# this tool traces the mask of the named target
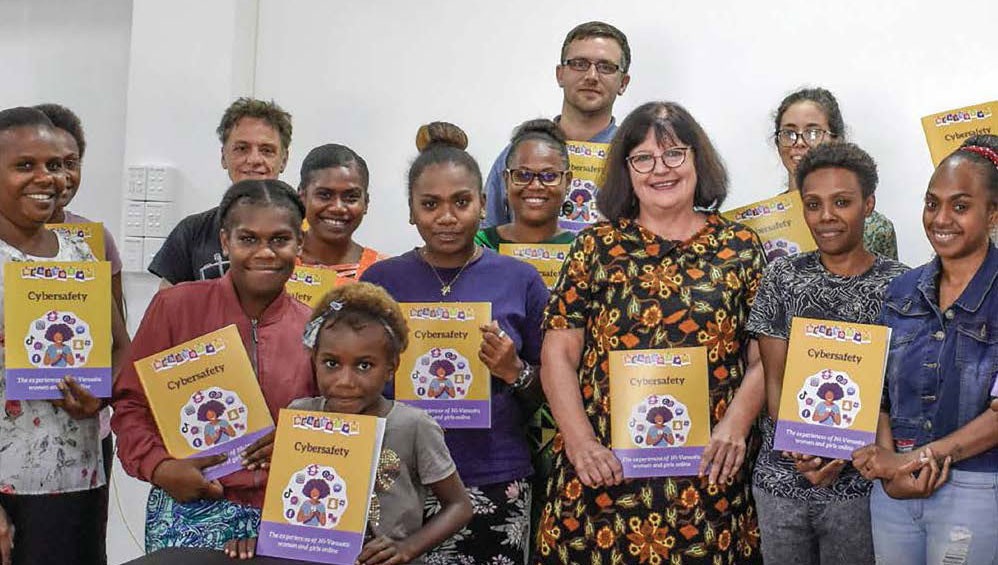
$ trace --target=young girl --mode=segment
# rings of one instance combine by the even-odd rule
[[[303,207],[292,188],[278,180],[245,180],[231,186],[220,203],[221,244],[232,265],[223,278],[183,284],[159,291],[149,306],[134,339],[130,360],[135,361],[230,324],[236,324],[273,418],[294,399],[316,394],[310,359],[296,337],[309,316],[308,308],[283,291],[300,249]],[[129,362],[115,388],[112,426],[119,440],[119,456],[126,473],[153,484],[148,501],[145,532],[147,553],[169,545],[220,549],[227,540],[255,535],[258,527],[266,480],[263,462],[269,452],[267,437],[247,448],[246,469],[213,482],[206,481],[201,469],[224,460],[224,456],[174,460],[166,452],[133,364]]]
[[[320,396],[297,400],[289,407],[298,409],[370,415],[386,418],[385,432],[369,520],[369,538],[357,560],[364,565],[390,565],[425,562],[420,556],[459,530],[471,517],[471,504],[446,445],[441,427],[422,410],[388,400],[381,393],[387,382],[391,382],[398,367],[400,355],[408,344],[408,329],[400,308],[384,290],[372,284],[360,283],[336,288],[324,297],[306,328],[304,342],[312,351],[312,359]],[[253,557],[255,539],[227,545],[226,551],[232,557]],[[422,513],[428,487],[442,506],[441,512],[424,523]],[[307,521],[310,517],[303,507],[298,521]]]
[[[336,144],[329,144],[311,149],[301,166],[299,192],[306,209],[306,219],[310,228],[305,232],[300,264],[312,266],[322,266],[335,270],[338,276],[345,280],[356,280],[371,264],[385,257],[373,249],[361,246],[353,240],[352,236],[366,214],[370,200],[368,190],[369,174],[366,162],[350,148]]]
[[[432,553],[433,561],[447,563],[525,563],[528,540],[531,488],[528,478],[532,472],[525,427],[528,416],[535,410],[542,395],[535,374],[539,362],[540,322],[548,292],[537,271],[528,264],[476,246],[474,240],[483,212],[482,178],[476,161],[464,150],[468,143],[463,131],[451,124],[436,122],[420,128],[416,143],[421,152],[411,166],[408,179],[410,218],[425,243],[423,247],[371,266],[361,279],[381,285],[399,302],[428,302],[475,301],[492,303],[492,322],[481,325],[482,341],[480,356],[492,374],[492,429],[452,429],[444,436],[475,506],[476,514],[467,528]],[[393,397],[391,383],[386,390]]]
[[[97,415],[102,403],[69,377],[60,387],[65,398],[56,402],[7,400],[3,360],[3,333],[0,329],[0,396],[5,397],[4,412],[0,425],[0,562],[18,564],[41,563],[102,563],[106,561],[104,527],[100,501],[106,477],[102,463]],[[14,108],[0,111],[0,266],[7,261],[82,261],[95,259],[86,243],[44,228],[65,188],[62,147],[52,122],[36,109]],[[112,307],[112,366],[117,368],[120,354],[128,342],[118,309]],[[53,527],[53,517],[58,518],[58,527]],[[0,292],[2,296],[2,274],[0,270]]]

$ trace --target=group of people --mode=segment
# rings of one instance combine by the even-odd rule
[[[874,159],[848,139],[835,96],[818,87],[787,95],[774,114],[773,143],[788,173],[787,191],[798,191],[817,250],[767,262],[760,239],[752,230],[719,214],[729,188],[726,170],[708,135],[683,105],[649,101],[615,123],[612,105],[628,86],[631,54],[625,35],[608,23],[588,22],[565,37],[556,76],[564,95],[560,116],[521,123],[486,177],[467,150],[468,138],[456,125],[435,121],[420,128],[406,186],[410,218],[423,244],[391,259],[352,238],[370,206],[368,163],[356,152],[337,143],[316,147],[303,159],[297,191],[277,178],[287,165],[292,117],[274,103],[242,98],[227,109],[218,128],[222,165],[232,181],[219,206],[181,221],[148,269],[163,281],[132,340],[123,330],[120,279],[115,284],[115,394],[105,403],[67,379],[61,401],[7,401],[0,425],[0,557],[3,563],[103,563],[111,439],[101,443],[100,414],[108,403],[123,470],[152,485],[146,509],[146,551],[177,546],[220,548],[236,559],[253,557],[273,437],[262,438],[245,450],[242,470],[213,482],[201,472],[225,456],[173,459],[165,449],[132,362],[230,324],[237,325],[271,414],[289,407],[385,417],[386,431],[362,564],[685,563],[998,563],[998,253],[989,236],[998,222],[998,136],[975,136],[939,164],[926,186],[922,224],[936,256],[915,270],[898,262],[894,227],[875,210],[878,175]],[[773,450],[773,439],[792,317],[887,325],[892,331],[876,442],[843,461]],[[626,479],[610,442],[609,357],[613,350],[703,347],[707,354],[711,436],[696,476]],[[10,261],[93,259],[87,245],[45,226],[74,218],[64,209],[81,184],[82,128],[63,107],[46,106],[0,110],[0,259]],[[398,302],[490,302],[493,319],[481,325],[480,357],[492,375],[491,428],[442,430],[425,412],[394,402],[393,378],[409,333]],[[610,144],[591,226],[573,234],[558,223],[571,204],[571,140]],[[549,290],[534,267],[496,252],[501,243],[571,243],[556,284]],[[313,311],[285,293],[285,283],[300,263],[334,269],[342,282]],[[545,444],[534,427],[538,410],[555,423],[554,439]],[[107,255],[114,263],[113,239],[106,233]]]

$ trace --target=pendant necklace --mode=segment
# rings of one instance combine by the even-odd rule
[[[430,268],[441,285],[440,291],[441,295],[445,297],[451,292],[452,288],[467,266],[478,254],[478,247],[465,262],[457,273],[449,282],[445,283],[435,267],[425,258],[425,247],[420,249],[420,256],[423,260]]]

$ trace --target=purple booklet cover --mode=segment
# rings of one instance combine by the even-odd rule
[[[7,386],[6,395],[7,400],[34,400],[59,399],[64,396],[56,387],[67,376],[74,378],[76,382],[88,390],[95,396],[99,398],[110,398],[112,391],[112,369],[108,367],[85,368],[61,367],[59,368],[27,368],[17,369],[7,368],[6,373]]]

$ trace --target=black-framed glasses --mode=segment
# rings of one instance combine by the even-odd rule
[[[822,142],[826,136],[833,138],[836,136],[832,132],[819,128],[808,128],[802,131],[797,131],[789,129],[782,129],[777,131],[775,136],[779,145],[786,147],[790,147],[796,144],[799,139],[803,141],[807,146],[811,147]]]
[[[668,168],[677,168],[683,165],[686,160],[688,152],[691,148],[687,146],[685,147],[675,147],[665,150],[661,155],[647,154],[640,154],[631,156],[626,159],[629,164],[634,171],[641,174],[651,173],[655,168],[659,159]]]
[[[574,71],[583,73],[588,71],[591,66],[595,65],[597,72],[603,75],[612,75],[621,70],[621,66],[608,61],[594,61],[584,58],[574,58],[563,61],[562,65],[568,67]]]
[[[558,185],[564,177],[567,171],[548,171],[536,172],[525,169],[505,169],[513,185],[524,186],[528,185],[536,178],[541,185],[547,187],[553,187]]]

